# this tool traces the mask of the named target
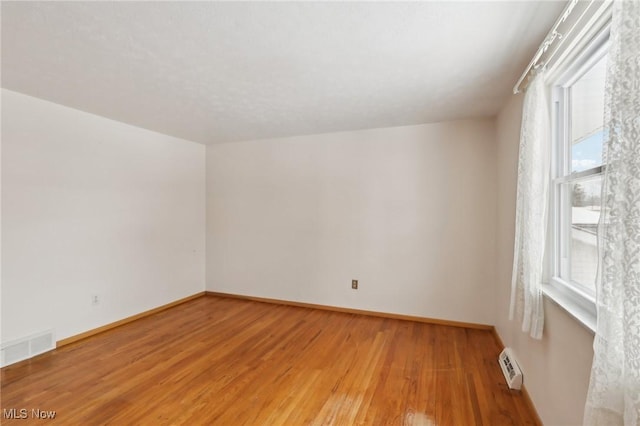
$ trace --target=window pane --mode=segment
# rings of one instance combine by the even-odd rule
[[[600,166],[602,162],[605,81],[606,73],[606,56],[601,59],[586,73],[571,86],[571,171],[576,172]]]
[[[602,177],[599,175],[570,184],[571,196],[571,279],[587,288],[588,290],[595,291],[595,287],[598,262],[597,235],[597,226],[600,215],[600,208]]]
[[[571,150],[572,159],[571,166],[571,172],[578,172],[596,167],[602,165],[602,149],[604,141],[604,132],[601,130],[583,139],[572,145]]]

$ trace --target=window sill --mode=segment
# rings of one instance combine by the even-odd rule
[[[543,294],[563,309],[585,327],[595,333],[597,321],[596,320],[595,309],[588,309],[582,304],[578,302],[565,291],[561,290],[555,286],[550,284],[542,284],[542,290]]]

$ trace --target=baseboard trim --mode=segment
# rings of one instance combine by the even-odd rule
[[[505,348],[506,347],[503,342],[498,333],[495,327],[492,327],[491,331],[496,341],[501,349],[501,350]]]
[[[192,295],[169,303],[114,322],[105,325],[64,339],[60,340],[56,342],[56,348],[59,348],[109,330],[149,316],[176,306],[192,300],[206,295],[206,292],[202,291]]]
[[[490,325],[436,319],[424,317],[382,312],[366,310],[347,308],[325,305],[277,299],[259,297],[220,292],[206,291],[206,296],[214,296],[254,301],[266,303],[291,306],[347,313],[386,318],[412,321],[431,324],[457,327],[484,330],[493,330],[494,326]]]
[[[522,390],[522,394],[526,404],[527,404],[533,413],[534,413],[537,426],[543,426],[543,425],[542,421],[528,392],[525,385],[523,383]]]
[[[536,425],[539,426],[544,426],[541,419],[526,388],[526,385],[523,383],[521,390],[521,393],[526,403],[530,409],[535,415]],[[499,346],[501,351],[506,347],[503,342],[498,333],[495,327],[492,327],[492,333],[496,341]]]

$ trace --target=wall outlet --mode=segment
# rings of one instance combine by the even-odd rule
[[[352,286],[351,284],[352,289],[358,289],[358,280],[352,280]]]
[[[91,296],[91,304],[94,306],[99,304],[99,296],[96,294],[95,294]]]

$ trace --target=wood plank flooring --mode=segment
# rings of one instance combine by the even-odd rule
[[[520,393],[507,389],[496,360],[500,349],[491,332],[406,321],[217,297],[206,296],[64,347],[34,359],[1,369],[2,424],[141,425],[422,425],[534,425],[537,419]],[[56,412],[55,419],[45,421],[33,418],[32,409]],[[27,419],[7,420],[7,410],[12,409],[27,409]]]

